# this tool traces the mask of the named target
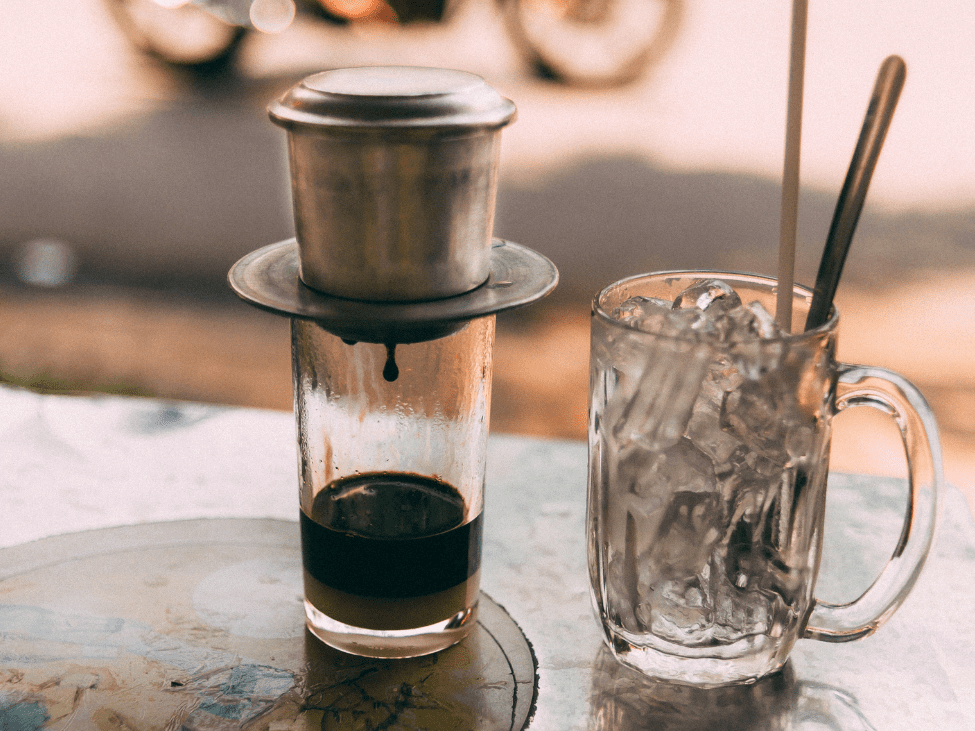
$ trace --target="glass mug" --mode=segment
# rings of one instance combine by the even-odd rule
[[[839,315],[835,309],[822,327],[802,332],[812,293],[799,285],[794,288],[792,335],[769,332],[776,296],[776,280],[754,275],[688,271],[639,275],[608,286],[595,297],[592,310],[589,425],[588,556],[592,595],[608,646],[619,660],[655,678],[702,686],[750,682],[781,668],[799,637],[842,643],[871,634],[903,602],[918,576],[933,538],[937,493],[942,479],[940,449],[933,416],[916,387],[885,369],[837,363],[835,357]],[[904,438],[911,488],[904,529],[892,557],[872,586],[857,600],[840,606],[818,601],[813,596],[821,554],[832,418],[842,409],[870,405],[894,417]],[[716,293],[712,278],[729,284],[746,306],[757,300],[766,310],[760,316],[739,309],[736,316],[751,333],[765,328],[764,339],[731,332],[696,334],[715,325],[697,310],[681,313],[695,328],[648,331],[653,317],[673,323],[674,314],[659,309],[695,284],[682,303],[703,295],[705,305]],[[632,297],[650,298],[650,320],[633,322],[633,301],[617,309]]]

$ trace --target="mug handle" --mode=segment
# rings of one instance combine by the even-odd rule
[[[833,604],[816,600],[804,632],[804,637],[829,642],[844,642],[859,639],[873,633],[903,603],[918,577],[934,537],[938,496],[943,480],[940,443],[936,423],[930,408],[918,389],[900,375],[883,368],[844,364],[838,365],[836,412],[855,406],[870,406],[889,414],[896,422],[901,433],[908,464],[909,499],[902,532],[890,559],[876,580],[858,599],[846,604]]]

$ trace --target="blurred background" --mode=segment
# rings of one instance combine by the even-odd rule
[[[539,249],[559,266],[563,281],[544,303],[499,319],[492,430],[574,439],[585,439],[589,300],[597,290],[621,276],[652,270],[705,267],[776,273],[791,3],[756,0],[483,0],[226,0],[187,5],[178,0],[3,0],[0,40],[0,380],[50,391],[122,393],[279,409],[291,409],[288,322],[239,303],[225,284],[227,270],[243,253],[292,236],[284,133],[267,120],[266,105],[307,74],[342,65],[391,64],[443,66],[477,72],[518,105],[519,119],[504,132],[496,235]],[[948,478],[975,504],[975,111],[970,90],[975,79],[975,5],[963,0],[819,1],[809,5],[797,280],[811,283],[878,68],[889,53],[907,60],[908,80],[872,185],[837,300],[842,312],[841,358],[896,369],[919,385],[936,412],[943,437]],[[856,412],[840,418],[832,455],[834,469],[892,475],[904,469],[896,432],[881,416]]]

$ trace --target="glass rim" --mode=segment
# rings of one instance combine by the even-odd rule
[[[711,278],[736,280],[768,287],[773,293],[777,285],[776,277],[752,273],[722,270],[692,269],[690,270],[663,270],[632,275],[618,280],[606,286],[597,292],[592,301],[592,314],[617,327],[650,336],[681,340],[687,339],[679,335],[649,332],[617,319],[600,302],[612,291],[641,280],[674,278],[681,277],[703,279]],[[836,305],[832,303],[829,317],[825,323],[810,330],[790,333],[776,338],[769,338],[766,342],[789,341],[796,341],[819,336],[836,330],[840,314]],[[812,288],[794,282],[792,294],[811,301],[813,294]]]

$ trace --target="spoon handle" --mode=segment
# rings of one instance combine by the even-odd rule
[[[870,181],[874,170],[906,77],[906,63],[897,55],[885,59],[879,71],[858,141],[836,206],[816,279],[812,301],[805,325],[806,331],[819,326],[828,319],[837,287],[858,220],[863,207]]]

